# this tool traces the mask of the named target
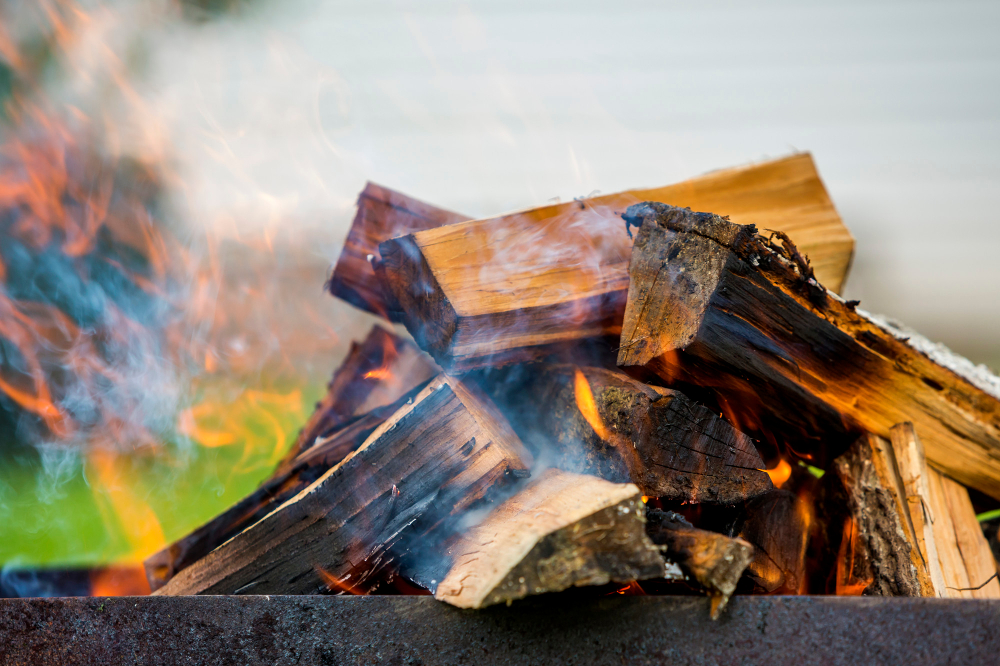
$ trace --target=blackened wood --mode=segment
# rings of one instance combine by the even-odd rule
[[[434,518],[454,515],[485,495],[494,486],[530,468],[532,458],[489,401],[457,380],[441,375],[378,427],[359,448],[302,492],[174,577],[158,594],[303,594],[325,592],[333,583],[352,590],[363,590],[367,577],[388,558],[386,547],[419,518],[433,524]]]
[[[788,239],[774,240],[757,234],[755,227],[737,225],[715,215],[650,203],[630,207],[626,217],[630,224],[640,226],[630,267],[631,280],[618,360],[619,366],[644,366],[669,381],[687,381],[712,390],[723,409],[743,431],[764,433],[779,441],[796,441],[822,464],[823,450],[843,451],[862,431],[888,437],[891,426],[910,420],[920,432],[929,462],[965,484],[1000,497],[1000,379],[963,368],[962,360],[897,334],[824,289],[813,277],[808,263]]]
[[[386,240],[421,230],[464,221],[470,218],[431,205],[385,187],[369,182],[359,196],[356,214],[339,258],[327,286],[331,294],[344,300],[359,308],[394,321],[399,321],[399,313],[387,299],[371,265],[380,259],[378,244]]]
[[[754,547],[747,541],[696,528],[682,516],[674,512],[652,509],[647,512],[647,532],[655,544],[666,546],[665,556],[680,567],[684,573],[699,583],[712,598],[711,613],[713,619],[718,617],[733,593],[744,571],[753,558]]]
[[[489,513],[481,522],[470,529],[449,552],[454,564],[436,589],[435,598],[463,608],[477,608],[520,599],[530,595],[561,591],[568,588],[666,577],[679,578],[681,574],[675,565],[668,565],[645,532],[645,510],[638,488],[632,484],[615,484],[596,477],[549,469]]]
[[[804,594],[807,583],[806,558],[810,530],[808,509],[790,491],[777,489],[747,502],[744,514],[735,526],[734,533],[754,546],[753,557],[747,568],[747,574],[761,593]]]

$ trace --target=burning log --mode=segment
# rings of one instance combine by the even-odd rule
[[[434,593],[436,598],[462,608],[478,608],[523,598],[529,595],[560,591],[571,587],[681,576],[675,565],[668,565],[645,532],[645,510],[638,488],[632,484],[616,484],[594,477],[550,469],[495,509],[478,525],[470,529],[452,549],[453,565]]]
[[[928,467],[928,480],[930,501],[928,510],[933,521],[933,531],[938,547],[942,569],[946,585],[946,596],[968,598],[1000,598],[1000,584],[994,577],[998,570],[989,545],[981,531],[966,487]]]
[[[435,376],[440,371],[430,358],[408,341],[378,326],[374,325],[362,343],[353,342],[344,361],[334,373],[325,396],[316,406],[315,410],[278,468],[278,474],[287,472],[297,457],[316,443],[318,439],[326,437],[357,417],[394,402],[414,388]]]
[[[808,154],[803,154],[768,163],[711,174],[666,188],[628,192],[539,208],[489,219],[466,222],[423,231],[381,243],[380,278],[403,310],[403,321],[420,346],[431,353],[442,367],[457,369],[485,365],[491,356],[509,361],[537,359],[543,346],[574,341],[605,334],[618,334],[629,283],[628,264],[632,249],[631,236],[619,218],[629,204],[648,199],[717,210],[745,223],[766,222],[789,233],[812,258],[820,277],[838,288],[844,278],[854,244],[831,203]]]
[[[837,560],[837,593],[861,593],[880,596],[935,596],[935,589],[925,561],[918,545],[910,519],[905,491],[896,467],[895,457],[890,442],[873,435],[861,436],[848,451],[833,461],[831,476],[840,483],[830,496],[834,504],[846,510]],[[829,527],[835,531],[838,524],[835,520]]]
[[[332,294],[359,308],[394,321],[399,321],[399,315],[389,304],[372,268],[372,261],[379,258],[379,243],[390,238],[440,226],[465,221],[470,218],[430,205],[376,184],[368,182],[359,197],[356,214],[343,249],[327,286]]]
[[[945,352],[913,334],[905,335],[855,309],[856,303],[843,301],[818,284],[807,261],[787,238],[779,234],[781,245],[757,234],[755,227],[736,225],[718,216],[649,202],[629,208],[625,219],[639,228],[630,268],[631,281],[618,361],[619,366],[643,366],[670,381],[685,381],[709,388],[742,429],[768,434],[780,440],[829,445],[842,451],[860,431],[888,438],[892,425],[911,420],[921,433],[929,462],[966,484],[1000,498],[1000,486],[1000,380]]]
[[[539,440],[553,457],[552,464],[563,469],[593,474],[611,481],[636,483],[644,495],[672,500],[734,504],[771,490],[772,485],[752,441],[710,410],[678,391],[647,385],[617,370],[556,364],[531,365],[529,386],[517,386],[518,401],[512,410],[515,425],[526,442]]]
[[[654,543],[666,546],[666,556],[670,560],[677,563],[685,574],[693,578],[706,589],[711,597],[711,615],[715,620],[725,607],[744,571],[753,558],[754,548],[747,541],[696,528],[682,516],[674,512],[653,509],[647,512],[648,522],[647,531]]]
[[[336,585],[362,591],[368,576],[385,563],[382,558],[402,533],[418,519],[433,523],[462,511],[507,477],[526,474],[532,458],[489,400],[458,380],[441,375],[382,424],[354,452],[293,498],[174,577],[156,594],[314,594]]]
[[[789,491],[776,489],[747,503],[744,512],[735,529],[737,536],[753,545],[752,559],[747,568],[747,575],[759,590],[766,593],[799,594],[804,592],[806,584],[806,553],[810,530],[809,515],[803,502]]]

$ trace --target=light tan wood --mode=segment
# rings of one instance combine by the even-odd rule
[[[941,483],[945,500],[954,530],[957,547],[964,565],[969,583],[967,587],[976,589],[963,590],[973,598],[1000,598],[1000,582],[994,579],[986,583],[997,571],[995,561],[988,543],[982,533],[966,487],[947,477],[942,475]]]
[[[895,425],[891,430],[891,441],[904,491],[912,529],[919,554],[926,565],[935,596],[940,597],[948,596],[933,528],[933,518],[930,512],[931,503],[927,468],[922,444],[910,422]]]
[[[930,503],[930,515],[933,521],[932,525],[938,551],[945,586],[946,597],[965,598],[972,598],[972,592],[967,589],[971,587],[967,570],[960,551],[954,524],[952,520],[944,488],[945,476],[928,466],[927,474]]]
[[[332,581],[348,589],[364,590],[367,578],[387,560],[392,543],[420,516],[428,525],[450,518],[485,496],[492,487],[530,469],[532,458],[506,424],[496,421],[496,412],[478,393],[464,390],[460,380],[441,375],[376,429],[358,449],[293,498],[174,577],[156,594],[314,594],[328,590]]]
[[[798,442],[797,449],[822,457],[824,451],[848,445],[857,432],[870,432],[887,439],[894,424],[910,421],[920,434],[928,462],[966,485],[1000,498],[1000,380],[954,355],[934,352],[930,344],[886,326],[827,291],[811,274],[792,243],[759,234],[714,215],[651,203],[631,207],[628,217],[639,229],[630,269],[631,281],[618,358],[619,367],[642,366],[669,382],[682,381],[710,389],[721,405],[729,405],[731,419],[746,433]]]
[[[462,608],[475,608],[512,601],[529,595],[559,591],[572,586],[596,585],[669,576],[682,578],[675,564],[669,566],[645,533],[645,508],[638,488],[632,484],[615,484],[596,477],[549,469],[519,492],[493,510],[481,523],[471,528],[451,550],[452,567],[435,592],[435,598]]]
[[[630,204],[648,199],[727,214],[733,221],[786,231],[810,257],[819,277],[836,290],[846,277],[854,242],[835,210],[808,154],[798,154],[780,160],[717,172],[668,187],[632,191],[536,208],[496,217],[430,229],[381,244],[383,282],[403,310],[403,319],[414,338],[444,366],[469,367],[484,363],[484,357],[618,331],[628,285],[628,264],[633,243],[620,216]]]

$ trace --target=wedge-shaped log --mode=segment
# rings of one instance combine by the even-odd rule
[[[865,435],[832,463],[827,500],[845,511],[841,521],[832,520],[827,528],[831,531],[830,544],[837,544],[837,533],[840,532],[837,561],[837,594],[861,594],[881,596],[936,596],[928,568],[919,549],[909,515],[903,483],[897,471],[894,454],[890,442],[874,435]]]
[[[838,288],[845,276],[854,242],[834,209],[807,153],[780,160],[716,173],[665,188],[625,192],[432,229],[384,242],[380,247],[382,262],[378,272],[403,311],[403,319],[414,338],[444,367],[472,367],[488,363],[491,356],[519,360],[538,357],[540,347],[619,331],[629,280],[627,267],[633,244],[620,216],[630,204],[646,200],[706,208],[730,215],[735,222],[765,223],[788,233],[810,255],[821,278]]]
[[[318,439],[327,437],[355,418],[396,401],[403,395],[438,374],[439,370],[433,360],[410,342],[379,326],[374,325],[362,343],[353,342],[341,366],[334,372],[326,394],[322,399],[278,468],[278,474],[285,472],[297,457],[316,443]]]
[[[331,293],[359,308],[394,321],[399,321],[399,313],[389,304],[372,268],[372,261],[379,259],[379,243],[388,239],[422,230],[465,221],[470,218],[425,203],[369,181],[358,198],[357,211],[340,256],[327,286]]]
[[[514,386],[518,400],[509,411],[516,429],[528,445],[547,450],[544,456],[563,469],[597,475],[610,481],[635,483],[644,495],[672,500],[734,504],[771,490],[772,484],[753,442],[715,413],[679,391],[646,385],[617,370],[558,364],[536,364],[523,374],[531,378],[527,386]]]
[[[596,477],[550,469],[495,509],[479,524],[471,528],[451,550],[452,567],[436,589],[435,598],[463,608],[477,608],[511,601],[535,594],[560,591],[573,586],[586,586],[646,579],[683,576],[675,565],[668,565],[645,532],[645,509],[639,489],[634,484],[615,484]]]
[[[713,214],[692,212],[652,202],[631,207],[625,218],[639,228],[630,268],[631,281],[617,365],[646,367],[669,381],[682,380],[712,389],[723,410],[747,433],[771,433],[779,441],[797,441],[801,449],[815,443],[812,454],[845,449],[858,433],[866,431],[887,438],[892,425],[911,420],[921,434],[929,462],[964,483],[1000,498],[1000,380],[912,334],[904,335],[862,313],[821,287],[795,246],[785,238],[780,245],[756,233],[755,227],[734,224]]]
[[[329,588],[332,581],[349,589],[363,589],[366,578],[376,565],[371,556],[378,552],[381,558],[388,545],[418,519],[429,525],[461,512],[501,480],[522,475],[530,466],[532,458],[489,400],[453,378],[439,376],[372,433],[358,449],[293,498],[174,577],[158,594],[316,594]]]
[[[666,547],[665,556],[671,561],[676,563],[684,573],[705,588],[711,598],[711,617],[716,620],[725,607],[744,571],[753,558],[754,548],[749,542],[739,538],[732,538],[713,532],[696,528],[682,516],[674,512],[653,509],[647,512],[647,531],[653,542]]]

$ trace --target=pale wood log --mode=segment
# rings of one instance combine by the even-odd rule
[[[955,541],[961,562],[965,569],[968,585],[952,591],[973,598],[1000,598],[1000,583],[996,579],[990,580],[997,572],[995,561],[988,543],[982,533],[966,487],[943,475],[940,479],[943,497],[955,536]]]
[[[759,223],[787,232],[810,256],[821,279],[838,288],[847,272],[854,242],[833,207],[808,153],[774,161],[710,174],[673,186],[649,190],[637,190],[537,208],[502,216],[430,229],[382,243],[380,276],[404,312],[403,319],[414,338],[445,368],[464,368],[487,364],[495,357],[523,360],[535,357],[543,346],[618,332],[629,282],[628,264],[633,242],[619,216],[631,204],[648,199],[708,209],[729,215],[736,222]]]
[[[357,449],[299,494],[174,577],[156,594],[310,594],[327,590],[332,582],[363,591],[366,579],[377,566],[384,566],[393,542],[418,519],[431,525],[458,514],[500,482],[520,475],[530,468],[531,456],[487,399],[458,380],[441,375],[383,423]]]
[[[477,608],[520,599],[529,595],[560,591],[573,586],[586,586],[682,575],[675,565],[668,565],[645,531],[645,510],[639,489],[634,484],[615,484],[596,477],[550,469],[488,514],[483,521],[469,530],[450,551],[453,565],[435,591],[436,598],[462,608]]]
[[[431,205],[385,187],[369,182],[358,197],[357,212],[336,265],[327,285],[330,293],[359,308],[394,321],[399,321],[399,314],[386,299],[385,294],[372,268],[372,262],[380,259],[378,246],[382,241],[421,230],[464,221],[470,218]]]
[[[647,532],[654,543],[665,546],[667,559],[677,564],[685,574],[705,588],[711,598],[711,617],[716,620],[727,604],[747,566],[753,560],[754,548],[748,541],[696,528],[682,516],[673,511],[647,510]]]
[[[626,219],[640,228],[632,257],[630,289],[618,360],[619,366],[643,366],[667,380],[691,382],[709,389],[738,426],[749,434],[772,432],[777,440],[795,441],[821,458],[823,450],[842,450],[860,431],[886,438],[892,425],[910,420],[921,434],[928,461],[968,485],[1000,498],[1000,380],[966,370],[966,365],[881,325],[822,287],[793,245],[784,238],[780,246],[751,227],[736,225],[715,215],[650,203],[631,207]]]
[[[869,434],[858,438],[852,446],[832,463],[830,484],[840,483],[828,493],[828,501],[844,511],[843,521],[829,524],[831,545],[840,541],[838,564],[850,563],[851,571],[838,574],[838,587],[857,588],[866,595],[887,596],[934,596],[935,592],[926,565],[922,559],[910,524],[905,492],[897,471],[891,444],[882,438]],[[848,547],[836,537],[839,531],[846,537],[850,531],[839,526],[850,525],[851,542]]]
[[[891,430],[891,442],[904,492],[912,530],[915,537],[915,544],[928,572],[935,597],[947,597],[948,593],[936,540],[934,536],[928,473],[922,444],[912,424],[907,422],[894,426]]]
[[[961,555],[954,524],[952,520],[943,485],[946,477],[928,466],[927,473],[931,520],[945,585],[946,596],[960,598],[972,598],[971,585],[966,567]]]
[[[679,391],[647,385],[615,369],[554,363],[529,365],[520,375],[529,377],[528,382],[512,382],[508,389],[515,399],[509,410],[512,422],[527,445],[536,447],[551,464],[562,469],[600,476],[610,481],[635,483],[644,495],[672,500],[734,504],[771,490],[772,484],[753,442],[717,414]]]

